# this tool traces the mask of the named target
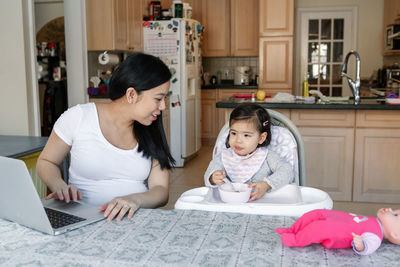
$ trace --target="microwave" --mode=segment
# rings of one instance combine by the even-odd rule
[[[393,25],[388,25],[386,29],[385,40],[385,49],[388,50],[396,49],[400,49],[400,24],[391,24]]]

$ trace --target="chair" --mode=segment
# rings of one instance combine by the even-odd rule
[[[281,156],[281,158],[290,163],[293,167],[295,175],[293,182],[294,183],[301,186],[306,186],[306,172],[305,157],[304,144],[300,132],[291,120],[281,113],[274,110],[267,109],[268,113],[270,114],[272,127],[271,128],[272,139],[268,148]],[[226,137],[229,133],[229,122],[227,121],[220,131],[213,150],[213,158],[220,153],[222,148],[225,144]]]
[[[316,209],[332,209],[333,205],[333,201],[327,193],[319,189],[306,186],[306,170],[304,144],[300,133],[295,125],[284,115],[276,111],[268,109],[271,119],[271,132],[272,138],[268,148],[275,152],[292,165],[295,174],[292,183],[267,194],[261,199],[251,202],[237,204],[233,203],[223,203],[217,193],[216,188],[211,188],[205,186],[191,189],[182,193],[176,202],[174,208],[177,209],[202,210],[220,212],[227,212],[244,213],[266,215],[274,215],[299,217],[309,211]],[[226,138],[229,133],[229,126],[227,121],[220,131],[213,152],[213,157],[221,153],[222,149],[225,144]]]

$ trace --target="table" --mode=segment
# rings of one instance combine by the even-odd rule
[[[42,151],[47,141],[48,137],[23,136],[16,136],[0,135],[0,156],[10,157],[14,158],[18,158],[32,154]]]
[[[104,220],[59,236],[50,236],[0,219],[0,266],[46,265],[55,266],[290,266],[294,265],[299,266],[393,266],[400,261],[400,247],[386,242],[374,253],[368,256],[359,256],[353,253],[352,249],[328,250],[320,245],[314,245],[303,248],[290,248],[282,246],[279,235],[274,232],[275,227],[289,226],[296,220],[291,217],[257,215],[189,210],[139,209],[131,220],[125,219],[120,222],[108,222]]]

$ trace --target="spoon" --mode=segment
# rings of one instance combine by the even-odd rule
[[[230,180],[225,177],[223,180],[225,183],[229,185],[234,192],[238,192],[231,182]]]

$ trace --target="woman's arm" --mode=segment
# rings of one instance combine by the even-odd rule
[[[46,144],[44,149],[41,153],[38,159],[36,168],[38,173],[40,177],[52,192],[46,199],[55,198],[68,202],[72,199],[73,200],[83,199],[79,191],[77,191],[76,187],[67,185],[62,178],[59,166],[62,162],[70,150],[72,148],[61,139],[56,134],[53,130]]]
[[[109,222],[116,216],[116,220],[120,221],[127,212],[128,214],[128,218],[132,218],[135,211],[139,208],[156,208],[160,207],[164,205],[168,202],[169,190],[169,177],[170,173],[168,169],[161,170],[160,165],[157,160],[153,160],[152,164],[152,168],[150,174],[148,178],[148,183],[149,189],[147,192],[134,194],[129,195],[115,198],[111,201],[102,206],[99,207],[100,210],[104,211],[104,215]]]

